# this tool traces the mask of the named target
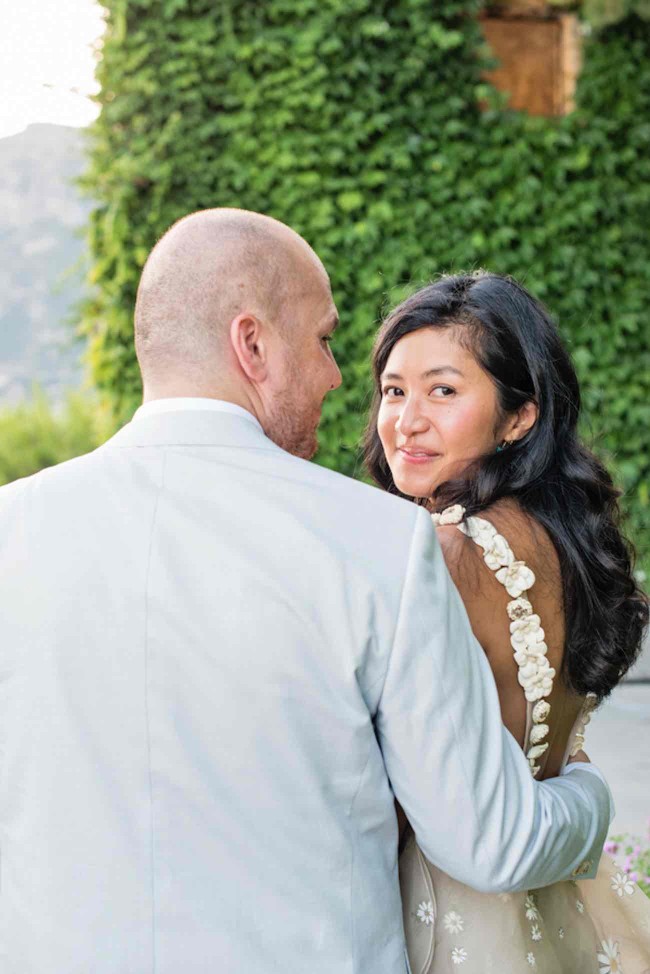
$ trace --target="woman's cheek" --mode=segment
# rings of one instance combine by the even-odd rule
[[[391,417],[390,412],[386,407],[382,406],[379,411],[377,423],[377,431],[381,442],[385,452],[394,446],[395,436],[395,419]]]
[[[490,426],[486,408],[481,408],[481,404],[471,401],[457,402],[454,407],[447,408],[445,416],[441,417],[442,432],[445,442],[446,451],[458,458],[472,459],[482,454],[488,444]]]

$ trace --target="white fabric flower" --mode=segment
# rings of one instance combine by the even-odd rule
[[[579,913],[583,914],[585,908],[583,902],[577,898],[576,903],[576,907]]]
[[[535,761],[545,753],[549,746],[549,741],[544,743],[535,745],[528,750],[526,755],[529,761]]]
[[[527,955],[527,960],[528,964],[532,967],[536,966],[536,960],[534,955],[531,951]]]
[[[439,513],[431,514],[434,524],[444,525],[455,524],[460,524],[464,516],[465,510],[462,506],[457,504],[450,507]]]
[[[539,656],[522,654],[524,662],[519,663],[520,669],[520,674],[526,679],[547,673],[551,667],[546,656]],[[520,654],[515,654],[516,659]]]
[[[449,933],[456,934],[462,932],[464,928],[464,921],[458,913],[452,911],[444,915],[444,920],[443,920],[445,928]]]
[[[500,569],[496,574],[497,579],[504,585],[509,594],[513,599],[517,599],[525,592],[532,588],[535,583],[535,574],[521,561],[514,561],[508,566]]]
[[[492,539],[489,546],[485,551],[484,556],[484,560],[487,566],[493,571],[511,565],[514,561],[514,555],[508,544],[503,537],[497,534]]]
[[[530,734],[530,740],[531,744],[538,744],[549,734],[549,725],[543,723],[532,726]]]
[[[560,939],[564,939],[565,935],[565,933],[564,928],[560,927],[558,930],[558,935]]]
[[[546,720],[546,719],[550,713],[551,708],[547,701],[542,700],[537,703],[533,709],[532,715],[534,723],[540,723]]]
[[[600,966],[600,974],[622,974],[622,969],[620,959],[618,942],[609,939],[601,941],[601,952],[597,952],[597,959]]]
[[[530,616],[510,622],[511,643],[515,649],[522,649],[525,647],[534,647],[536,644],[543,643],[545,639],[545,633],[541,625],[540,615],[535,614],[530,615]]]
[[[578,731],[575,735],[574,741],[571,748],[570,753],[572,757],[578,754],[584,748],[585,742],[585,735]]]
[[[492,541],[497,535],[497,530],[490,522],[484,519],[472,516],[465,520],[464,526],[464,533],[468,534],[475,542],[485,549],[491,546]]]
[[[615,876],[611,878],[611,886],[613,891],[621,898],[625,895],[632,895],[635,891],[635,886],[626,874],[618,872]]]
[[[544,641],[524,646],[512,646],[515,650],[514,659],[520,667],[531,665],[536,667],[540,666],[544,667],[550,664],[544,662],[548,649],[547,645]]]
[[[520,678],[519,681],[523,688],[527,701],[534,702],[544,697],[549,696],[552,690],[552,678],[555,674],[555,670],[551,670],[546,676],[536,675],[534,677]]]
[[[463,963],[467,960],[468,955],[466,951],[462,948],[457,947],[452,950],[451,955],[452,960],[455,965],[459,965]]]
[[[542,934],[537,923],[531,927],[531,939],[534,941],[542,941]]]
[[[426,902],[424,901],[418,905],[417,916],[419,920],[427,925],[434,923],[434,916],[433,905],[431,901]]]
[[[507,604],[507,611],[510,618],[513,621],[524,618],[532,614],[533,610],[532,604],[526,598],[517,598]]]
[[[541,686],[526,688],[524,692],[527,701],[531,703],[546,696],[549,696],[552,691],[552,683],[550,680],[542,683]]]
[[[524,689],[526,698],[530,703],[550,695],[553,687],[553,679],[556,673],[555,669],[549,666],[548,661],[545,657],[540,657],[537,666],[533,668],[533,664],[529,664],[525,667],[520,668],[518,675],[518,681]]]
[[[525,906],[525,914],[527,919],[532,922],[539,919],[539,913],[537,909],[533,894],[526,895]]]

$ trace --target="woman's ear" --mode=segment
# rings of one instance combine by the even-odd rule
[[[268,370],[267,350],[263,326],[259,319],[253,315],[244,313],[239,315],[231,322],[229,335],[231,347],[242,371],[251,382],[258,383],[266,378]]]
[[[538,406],[533,401],[529,400],[511,417],[504,427],[502,435],[502,439],[510,443],[514,442],[523,438],[536,423],[538,416]]]

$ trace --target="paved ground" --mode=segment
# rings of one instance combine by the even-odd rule
[[[644,838],[648,836],[648,827],[650,816],[650,683],[623,682],[596,713],[587,729],[586,750],[590,757],[604,772],[612,789],[617,813],[610,833],[630,832]]]
[[[632,679],[646,679],[650,682],[650,630],[649,628],[643,650],[638,661],[630,672],[629,677]]]

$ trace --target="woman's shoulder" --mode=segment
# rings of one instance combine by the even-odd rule
[[[556,594],[561,584],[559,559],[551,537],[546,529],[515,500],[508,498],[499,501],[473,516],[464,518],[457,524],[437,524],[437,532],[446,560],[460,571],[472,571],[477,564],[484,560],[490,568],[494,564],[494,572],[498,569],[497,561],[492,562],[489,556],[491,549],[509,547],[515,561],[528,567],[534,573],[538,592],[549,590],[549,594]]]
[[[511,622],[512,602],[521,596],[532,605],[532,611],[539,616],[548,636],[550,658],[554,665],[561,663],[565,634],[562,578],[559,559],[552,540],[545,528],[515,501],[506,498],[472,517],[466,517],[456,525],[445,524],[438,526],[438,535],[448,569],[471,617],[476,634],[486,650],[493,646],[508,655],[510,642],[507,634]]]

